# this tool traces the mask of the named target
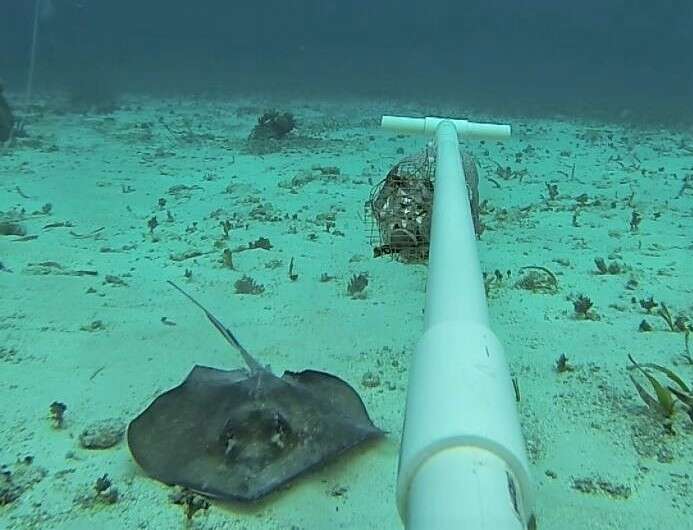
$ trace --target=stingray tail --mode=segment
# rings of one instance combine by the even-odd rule
[[[167,282],[202,310],[213,325],[232,346],[238,350],[241,354],[252,374],[258,373],[265,370],[244,347],[240,344],[231,331],[227,328],[211,313],[200,303],[194,298],[171,280],[168,280]]]

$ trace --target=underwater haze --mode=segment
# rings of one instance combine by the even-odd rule
[[[459,138],[467,189],[458,200],[468,211],[482,272],[476,280],[510,368],[533,487],[532,525],[542,530],[689,528],[693,516],[693,1],[558,0],[268,0],[264,1],[98,0],[0,0],[0,438],[0,529],[77,530],[81,529],[394,530],[405,528],[396,505],[397,472],[412,358],[423,333],[436,159],[434,139],[380,128],[382,115],[457,118],[512,126],[512,135],[505,140]],[[478,269],[462,262],[459,275]],[[488,500],[509,508],[508,498]]]
[[[119,90],[127,91],[274,92],[328,96],[348,94],[457,100],[512,112],[604,113],[608,117],[691,119],[691,98],[693,94],[693,4],[684,0],[670,0],[661,2],[597,0],[569,3],[548,0],[471,2],[448,0],[427,2],[344,0],[233,2],[135,1],[45,0],[52,7],[43,9],[36,78],[42,87],[60,87],[86,68],[95,69]],[[29,53],[33,0],[4,0],[0,22],[0,67],[5,78],[22,84]]]

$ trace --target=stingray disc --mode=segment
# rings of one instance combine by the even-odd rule
[[[128,427],[128,443],[133,457],[148,475],[164,483],[179,485],[208,496],[228,500],[253,501],[283,486],[296,477],[324,465],[345,451],[367,440],[382,436],[383,432],[372,423],[361,399],[352,387],[337,377],[319,371],[285,372],[280,379],[266,370],[249,377],[244,370],[225,371],[196,365],[182,384],[160,395]]]

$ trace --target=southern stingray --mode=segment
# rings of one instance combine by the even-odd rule
[[[254,501],[285,485],[298,476],[323,466],[348,449],[384,434],[372,422],[361,399],[354,389],[338,377],[318,371],[285,372],[280,378],[261,365],[236,339],[232,332],[190,295],[169,280],[171,285],[197,305],[226,340],[241,354],[248,369],[224,370],[196,365],[180,385],[159,395],[146,409],[129,424],[128,445],[135,460],[148,475],[164,483],[179,485],[204,495],[225,500]]]

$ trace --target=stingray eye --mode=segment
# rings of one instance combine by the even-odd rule
[[[233,451],[236,449],[237,445],[235,438],[231,437],[226,440],[226,443],[224,451],[224,456],[228,457],[232,456]]]
[[[228,421],[224,426],[219,435],[219,439],[221,442],[225,442],[229,439],[234,438],[235,432],[231,421]]]
[[[276,412],[273,415],[273,431],[270,440],[271,443],[281,450],[286,448],[289,445],[293,445],[293,440],[294,436],[291,428],[287,420],[280,413]]]
[[[219,436],[219,441],[221,446],[224,450],[224,456],[229,458],[237,447],[238,441],[234,430],[231,425],[227,424],[222,431]]]
[[[284,416],[275,411],[273,420],[274,422],[274,429],[276,433],[282,434],[286,434],[291,431],[290,427],[287,421]]]

